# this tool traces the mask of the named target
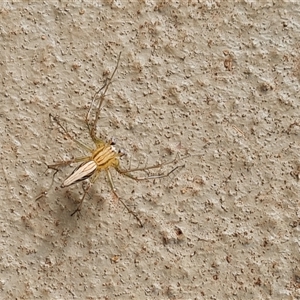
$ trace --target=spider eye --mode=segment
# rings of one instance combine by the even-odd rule
[[[120,156],[122,156],[126,155],[126,153],[124,149],[119,149],[119,151],[118,152]]]
[[[116,145],[116,139],[114,138],[113,137],[110,141],[110,145]]]

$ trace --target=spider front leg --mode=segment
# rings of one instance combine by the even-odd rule
[[[176,166],[168,172],[159,174],[142,177],[138,177],[131,174],[131,173],[136,172],[145,172],[152,169],[159,169],[166,165],[174,163],[177,161],[177,157],[171,161],[164,163],[160,163],[155,165],[142,168],[136,168],[128,170],[123,169],[118,166],[116,168],[117,172],[134,180],[138,181],[155,179],[164,178],[169,176],[175,171],[180,168],[183,168],[185,165]]]
[[[90,117],[92,108],[93,108],[95,101],[99,93],[107,86],[107,82],[105,82],[105,84],[98,90],[97,90],[92,99],[91,104],[85,118],[85,122],[86,124],[91,138],[94,142],[96,144],[98,143],[99,139],[96,134],[96,127],[98,118],[99,118],[102,105],[102,104],[104,100],[104,93],[103,91],[100,95],[100,98],[97,110],[95,114],[94,118]],[[92,118],[91,122],[90,119],[90,118]]]
[[[112,82],[112,80],[118,68],[121,54],[121,51],[118,56],[118,58],[116,66],[111,76],[106,79],[104,85],[96,91],[92,99],[91,104],[85,118],[85,121],[87,125],[89,132],[90,135],[95,144],[97,144],[102,141],[97,137],[96,131],[97,123],[97,122],[100,116],[101,109],[108,89]],[[92,116],[91,116],[93,108],[97,99],[98,99],[98,103],[96,105],[96,110],[93,118]]]

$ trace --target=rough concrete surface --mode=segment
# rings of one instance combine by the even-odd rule
[[[0,130],[1,148],[0,191],[1,231],[0,264],[0,299],[300,299],[299,232],[300,161],[299,157],[300,117],[299,85],[300,77],[300,4],[296,1],[266,1],[133,1],[126,3],[122,1],[76,1],[2,2],[0,13],[1,50],[0,54],[1,82]],[[120,163],[125,169],[168,161],[179,155],[178,162],[163,167],[166,172],[177,165],[186,165],[166,178],[136,182],[112,170],[113,180],[119,196],[145,223],[142,228],[113,195],[104,172],[100,175],[84,202],[80,216],[70,216],[83,193],[82,183],[65,188],[59,186],[77,164],[63,168],[55,177],[51,190],[36,201],[36,197],[51,185],[53,171],[47,170],[46,164],[86,155],[49,117],[49,113],[56,115],[67,128],[68,132],[89,147],[93,146],[84,121],[93,95],[113,70],[122,51],[119,68],[107,93],[97,128],[99,136],[108,140],[115,137],[117,149],[124,149],[128,155]]]

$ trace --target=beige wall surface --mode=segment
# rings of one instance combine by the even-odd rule
[[[300,299],[299,239],[300,151],[300,51],[300,5],[294,1],[127,1],[71,1],[44,1],[2,2],[0,8],[1,49],[0,54],[0,154],[1,158],[0,181],[0,299]],[[50,113],[58,117],[71,135],[89,147],[94,147],[84,120],[94,94],[113,70],[122,51],[120,64],[106,95],[96,132],[104,140],[116,139],[116,149],[124,149],[127,154],[120,162],[124,169],[170,161],[177,155],[177,162],[164,166],[163,170],[151,170],[142,176],[150,176],[184,164],[168,177],[137,182],[112,170],[112,177],[119,196],[139,217],[145,226],[141,227],[113,195],[104,171],[89,191],[79,215],[70,216],[83,194],[84,186],[80,183],[64,188],[59,186],[77,164],[62,168],[54,178],[51,189],[36,201],[36,197],[49,188],[54,173],[45,165],[86,155],[49,117]]]

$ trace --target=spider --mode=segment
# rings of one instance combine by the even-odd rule
[[[150,179],[163,178],[168,176],[175,171],[175,170],[185,166],[177,166],[166,173],[142,177],[134,176],[132,173],[140,171],[145,171],[152,169],[160,169],[163,165],[175,163],[177,159],[176,158],[171,161],[141,168],[136,168],[128,170],[124,169],[120,166],[120,157],[125,154],[121,151],[116,151],[115,144],[112,140],[107,142],[97,137],[96,132],[97,123],[105,97],[107,91],[118,68],[121,54],[119,53],[117,63],[111,76],[106,79],[104,85],[95,92],[88,110],[85,117],[85,121],[91,138],[96,147],[92,148],[88,147],[71,136],[67,130],[61,123],[57,116],[50,114],[50,118],[61,128],[68,138],[75,142],[78,146],[89,153],[89,155],[72,159],[67,161],[61,161],[54,164],[46,165],[51,169],[55,170],[49,190],[54,182],[54,177],[61,167],[69,165],[73,163],[77,163],[81,162],[64,181],[61,186],[63,188],[82,181],[87,181],[87,185],[83,189],[84,193],[80,200],[79,204],[71,216],[80,211],[84,200],[90,188],[97,179],[99,175],[102,171],[106,172],[107,177],[112,191],[113,193],[126,209],[129,213],[133,215],[142,228],[143,224],[135,212],[131,210],[128,206],[117,194],[111,175],[110,168],[114,168],[119,173],[137,181]],[[44,192],[35,199],[38,199],[48,192]],[[94,118],[92,115],[92,110],[95,109]]]

